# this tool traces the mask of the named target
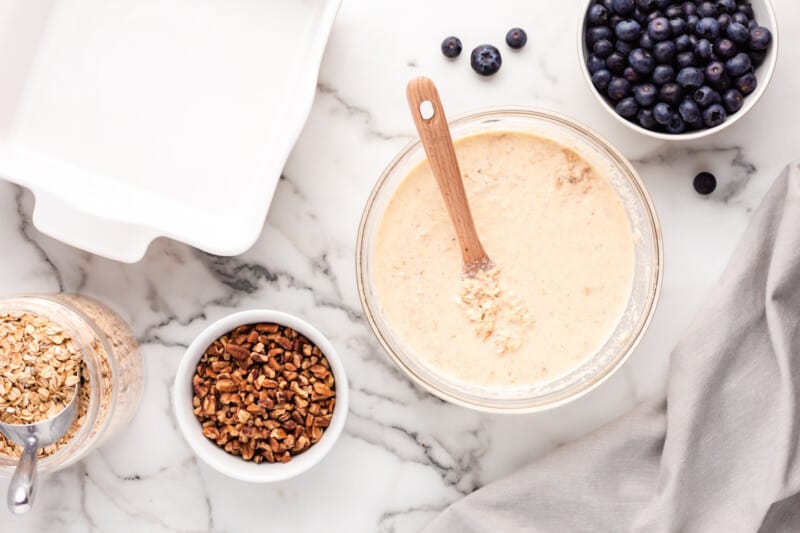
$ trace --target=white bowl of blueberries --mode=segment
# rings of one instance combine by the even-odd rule
[[[774,10],[769,0],[588,0],[579,34],[580,57],[585,79],[600,102],[616,119],[639,132],[664,140],[693,140],[715,133],[734,123],[748,112],[762,96],[773,74],[777,59],[778,37]]]

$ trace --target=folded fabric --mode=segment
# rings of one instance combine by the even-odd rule
[[[425,533],[600,532],[790,532],[800,531],[800,164],[793,164],[782,173],[761,204],[724,274],[684,338],[672,352],[667,399],[649,403],[583,439],[560,448],[504,480],[486,486],[449,507],[426,528]]]

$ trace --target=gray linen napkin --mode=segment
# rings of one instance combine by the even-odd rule
[[[427,527],[425,533],[597,532],[800,532],[800,163],[787,167],[768,193],[720,281],[682,341],[672,353],[667,399],[646,404],[580,441],[564,446],[504,480],[486,486],[448,508]]]

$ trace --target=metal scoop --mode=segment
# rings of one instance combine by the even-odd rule
[[[39,449],[54,443],[66,433],[75,419],[77,412],[79,390],[77,384],[74,393],[70,402],[63,410],[54,416],[39,422],[28,424],[9,424],[0,422],[0,432],[12,441],[25,447],[8,487],[7,504],[10,511],[14,514],[23,514],[32,508],[36,490],[37,478],[37,462]]]

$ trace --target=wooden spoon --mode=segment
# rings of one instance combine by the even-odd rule
[[[407,86],[407,98],[415,124],[453,225],[460,245],[465,273],[472,276],[478,269],[487,270],[493,266],[478,237],[466,195],[447,120],[435,85],[428,77],[420,77],[410,81]]]

